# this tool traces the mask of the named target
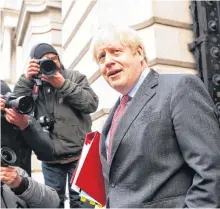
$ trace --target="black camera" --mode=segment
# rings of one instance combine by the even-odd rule
[[[37,62],[40,66],[40,73],[43,74],[44,74],[49,77],[54,75],[58,69],[58,68],[55,62],[50,58],[46,58],[48,57],[44,58],[43,58],[37,61],[39,62]]]
[[[1,159],[1,166],[5,167],[8,166],[13,166],[15,163],[17,159],[15,152],[11,149],[7,147],[2,147],[0,151]]]
[[[52,131],[54,127],[54,121],[48,117],[46,116],[42,116],[39,118],[39,122],[41,126],[42,127],[43,127],[45,131]]]
[[[13,93],[9,92],[2,97],[6,100],[6,103],[5,108],[15,108],[16,111],[21,114],[31,114],[34,109],[35,105],[33,98],[30,96],[23,96],[17,97],[11,94]]]

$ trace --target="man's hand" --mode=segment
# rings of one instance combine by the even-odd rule
[[[39,60],[35,59],[31,59],[29,63],[27,71],[25,75],[26,79],[30,80],[32,77],[33,76],[38,74],[40,70],[40,67],[38,63],[37,65],[37,61]]]
[[[21,129],[19,130],[24,130],[28,125],[28,116],[23,114],[21,114],[17,112],[15,111],[17,110],[5,108],[5,113],[6,111],[5,117],[8,122],[17,126]]]
[[[16,167],[0,167],[0,176],[1,182],[2,182],[7,185],[11,188],[15,188],[19,187],[20,183],[21,185],[22,178],[18,173],[18,171]]]
[[[5,108],[6,102],[5,98],[4,100],[0,94],[0,110],[4,110]]]
[[[65,80],[61,73],[58,71],[53,75],[55,76],[47,77],[47,76],[43,74],[41,78],[41,80],[49,83],[56,88],[58,88],[58,89],[62,87],[64,83]]]

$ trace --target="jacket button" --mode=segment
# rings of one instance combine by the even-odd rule
[[[115,187],[115,183],[111,183],[111,187],[114,188]]]

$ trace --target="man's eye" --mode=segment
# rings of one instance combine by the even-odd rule
[[[104,54],[101,54],[98,58],[99,61],[103,61],[105,56]]]
[[[118,53],[120,53],[120,50],[116,49],[113,51],[113,52],[117,54]]]

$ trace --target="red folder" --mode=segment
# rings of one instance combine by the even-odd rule
[[[86,135],[86,137],[80,159],[73,175],[71,179],[71,183],[73,183],[89,195],[99,203],[103,206],[105,206],[106,202],[106,198],[104,180],[102,172],[102,168],[100,159],[99,150],[99,146],[100,134],[97,130],[96,132],[91,132]],[[84,160],[82,166],[79,166],[81,159],[83,162],[83,158]],[[77,171],[78,175],[76,176]],[[87,149],[87,151],[84,150]]]

